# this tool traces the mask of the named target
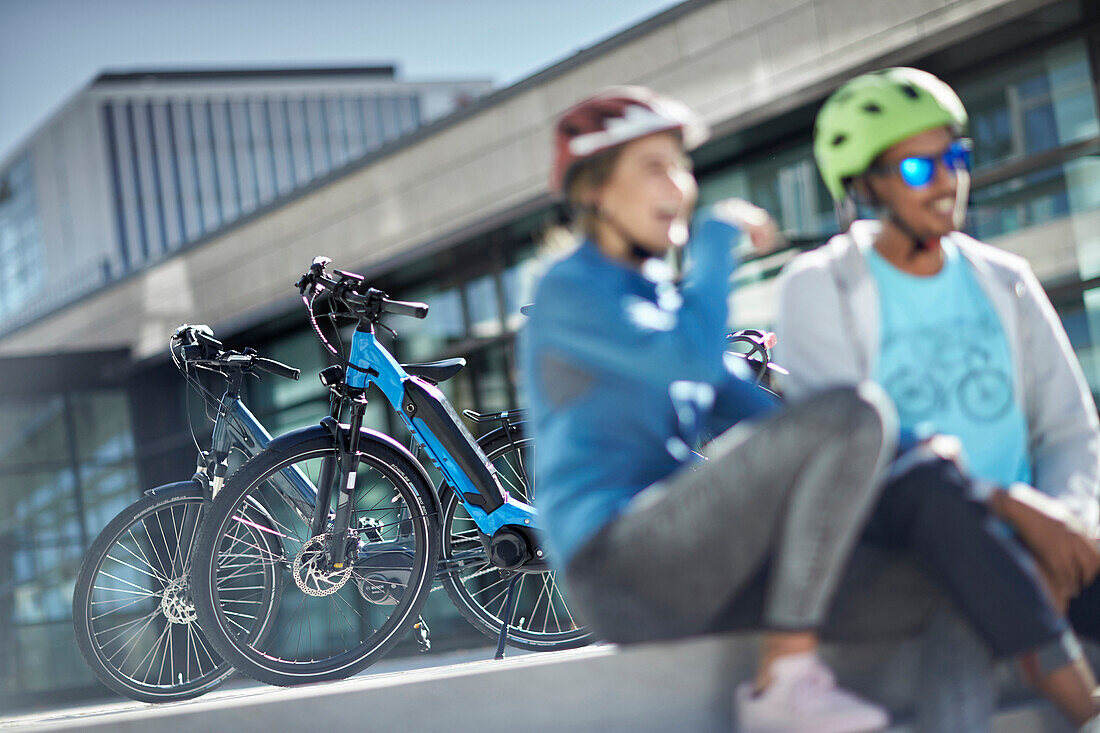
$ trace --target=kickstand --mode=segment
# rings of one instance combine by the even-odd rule
[[[510,619],[514,608],[514,589],[521,575],[517,573],[512,576],[507,587],[502,616],[504,622],[502,625],[498,641],[496,652],[494,659],[499,660],[504,658],[505,647],[507,639]]]

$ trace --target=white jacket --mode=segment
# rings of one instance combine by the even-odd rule
[[[1029,450],[1035,487],[1059,499],[1095,533],[1100,523],[1100,504],[1097,499],[1100,479],[1100,424],[1089,387],[1055,310],[1025,259],[955,232],[948,236],[969,263],[1003,325],[1015,368],[1016,397],[1028,424]],[[877,287],[866,263],[865,249],[871,247],[881,225],[876,221],[856,221],[847,233],[835,236],[826,245],[797,257],[779,274],[775,360],[791,372],[784,384],[785,395],[794,401],[827,387],[854,384],[872,376],[879,349],[879,303]]]

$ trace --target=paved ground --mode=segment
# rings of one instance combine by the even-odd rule
[[[194,701],[158,705],[121,701],[0,719],[0,729],[94,733],[194,733],[231,731],[235,733],[325,730],[419,732],[466,730],[482,732],[567,733],[730,733],[730,691],[735,680],[743,678],[752,659],[747,641],[694,640],[675,644],[657,644],[621,649],[607,645],[563,652],[538,654],[512,651],[504,661],[492,661],[492,649],[384,661],[352,679],[288,689],[269,687],[239,679]],[[1001,713],[994,727],[995,733],[1035,733],[1043,729],[1036,706],[1026,706]],[[909,733],[905,724],[893,727],[889,733]],[[896,681],[905,688],[904,675]]]
[[[191,701],[154,705],[120,698],[115,701],[61,708],[48,711],[0,717],[0,729],[81,730],[120,720],[151,720],[183,712],[263,703],[272,700],[326,692],[331,688],[349,692],[364,685],[369,689],[394,684],[409,684],[456,674],[474,673],[493,663],[494,648],[488,648],[433,655],[420,655],[382,661],[349,680],[289,689],[270,687],[238,674],[216,690]],[[531,652],[509,649],[504,663],[511,665],[532,656]]]

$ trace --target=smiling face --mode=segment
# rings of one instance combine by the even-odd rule
[[[597,228],[598,243],[612,254],[620,254],[632,242],[653,256],[662,256],[673,246],[681,246],[686,242],[689,218],[697,197],[698,188],[691,170],[689,158],[684,154],[679,137],[676,133],[658,133],[629,142],[623,146],[606,181],[590,190],[586,198],[599,213]]]
[[[905,225],[922,238],[933,239],[946,235],[956,229],[953,214],[958,181],[955,173],[944,166],[941,159],[954,139],[947,127],[941,127],[919,133],[890,147],[878,158],[878,164],[891,169],[889,173],[867,174],[864,181],[881,204],[892,211]],[[928,157],[937,160],[932,180],[922,187],[912,187],[903,180],[897,169],[898,163],[909,157]]]

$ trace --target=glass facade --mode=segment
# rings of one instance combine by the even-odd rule
[[[417,128],[421,123],[419,95],[405,92],[383,92],[366,94],[179,98],[104,102],[100,111],[106,138],[120,260],[124,272],[154,260],[229,223],[363,155]],[[0,253],[4,245],[4,205],[0,201]],[[4,296],[0,296],[0,319],[3,315]]]
[[[4,408],[0,413],[0,502],[6,508],[0,517],[0,703],[11,705],[60,689],[90,688],[94,679],[76,650],[71,619],[73,584],[86,546],[116,513],[139,497],[128,397],[124,390],[85,390],[4,397]]]
[[[0,175],[0,283],[5,284],[0,289],[0,321],[23,308],[39,291],[45,280],[45,273],[41,265],[43,257],[40,226],[38,220],[33,175],[29,156],[23,156]]]

